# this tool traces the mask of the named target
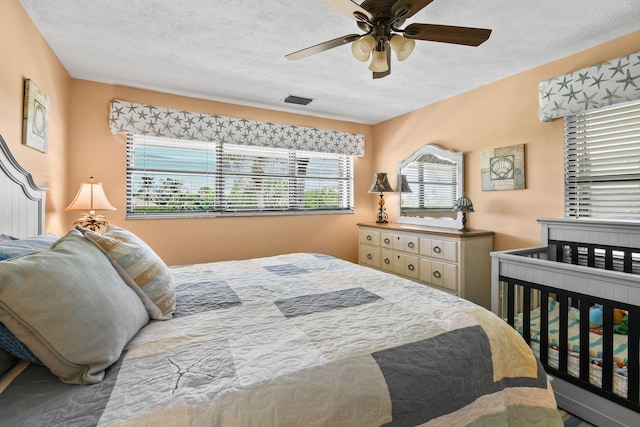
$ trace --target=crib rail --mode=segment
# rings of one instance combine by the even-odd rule
[[[587,244],[578,242],[554,240],[549,240],[549,251],[548,258],[555,261],[590,267],[623,272],[633,274],[640,274],[640,249],[627,247],[598,244]]]
[[[506,320],[513,328],[517,314],[522,316],[522,335],[527,344],[531,345],[531,310],[540,306],[540,360],[548,373],[640,413],[640,307],[631,304],[568,290],[561,289],[507,276],[499,275],[499,281],[503,288],[502,297],[506,307]],[[628,370],[626,398],[614,393],[613,381],[614,371],[614,341],[613,337],[614,309],[622,309],[628,312],[627,359]],[[599,387],[589,381],[590,356],[589,351],[589,310],[595,303],[603,306],[602,347],[602,385]],[[571,375],[568,370],[568,360],[569,356],[568,337],[569,307],[576,307],[580,312],[579,331],[579,376]],[[557,368],[549,365],[549,322],[548,305],[549,297],[555,299],[560,306],[558,351],[559,359]]]

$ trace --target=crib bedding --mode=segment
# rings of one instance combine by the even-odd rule
[[[569,307],[568,312],[568,349],[570,352],[579,353],[580,349],[579,341],[580,337],[579,310],[573,307]],[[548,305],[549,320],[548,341],[550,347],[559,347],[559,329],[560,309],[559,304],[555,299],[550,299]],[[617,334],[613,334],[613,358],[618,368],[625,368],[627,364],[627,335]],[[602,359],[602,335],[595,332],[590,332],[589,341],[589,351],[591,358],[595,361]],[[531,310],[531,339],[536,342],[540,342],[540,307]],[[522,316],[520,313],[514,320],[514,326],[521,335],[523,333]]]
[[[306,426],[449,425],[562,425],[551,389],[541,366],[519,334],[494,314],[465,300],[395,276],[320,254],[291,254],[265,258],[171,267],[176,287],[176,309],[173,320],[153,320],[130,341],[118,361],[108,369],[102,382],[91,385],[64,385],[43,366],[21,363],[6,374],[0,388],[0,425],[136,425]]]
[[[613,334],[613,357],[614,363],[613,374],[613,393],[626,398],[628,394],[627,378],[628,374],[627,361],[627,352],[628,340],[627,335]],[[579,363],[580,352],[579,337],[579,309],[568,307],[568,328],[567,341],[568,355],[567,364],[568,372],[576,378],[580,376]],[[560,312],[559,303],[551,297],[548,304],[548,321],[549,365],[557,369],[559,365],[559,320]],[[602,335],[595,332],[589,332],[589,352],[590,356],[589,373],[589,383],[602,387]],[[540,307],[531,310],[531,344],[536,356],[540,357]],[[523,333],[522,312],[514,318],[514,327],[521,334]]]

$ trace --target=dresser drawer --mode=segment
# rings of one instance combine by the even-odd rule
[[[368,265],[373,267],[380,268],[381,266],[381,251],[379,247],[375,247],[363,244],[359,244],[359,263],[361,264]]]
[[[409,255],[404,253],[387,250],[382,250],[381,254],[381,267],[383,270],[406,276],[411,278],[418,279],[419,277],[419,261],[417,256]]]
[[[361,229],[359,232],[359,242],[362,243],[371,245],[376,246],[380,246],[380,232],[371,230]]]
[[[421,258],[419,268],[419,277],[421,281],[432,284],[439,287],[444,288],[455,293],[458,293],[457,278],[457,266],[454,264],[450,264]]]
[[[452,241],[428,238],[420,238],[420,255],[426,256],[453,262],[458,262],[457,249],[457,241]]]
[[[389,248],[398,251],[402,251],[413,254],[419,254],[419,241],[418,237],[414,236],[383,232],[381,235],[381,241],[380,245],[384,248]]]

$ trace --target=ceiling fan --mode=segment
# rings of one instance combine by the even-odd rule
[[[321,0],[328,5],[355,20],[364,34],[350,34],[309,47],[286,55],[287,59],[294,60],[301,59],[351,42],[353,55],[360,61],[365,62],[372,58],[369,68],[372,72],[374,79],[385,77],[390,74],[391,50],[395,52],[399,61],[405,60],[414,49],[415,39],[472,46],[478,46],[488,39],[492,30],[488,29],[431,24],[413,23],[401,29],[406,20],[430,4],[434,0],[364,0],[360,6],[352,0]]]

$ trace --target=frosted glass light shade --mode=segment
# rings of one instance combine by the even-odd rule
[[[354,41],[351,46],[354,57],[360,61],[363,62],[367,61],[370,57],[373,49],[376,43],[375,39],[372,35],[368,35]]]
[[[389,67],[387,63],[387,56],[385,51],[373,50],[372,60],[369,69],[373,72],[384,72],[388,71]]]
[[[415,39],[410,39],[398,34],[394,34],[390,40],[390,45],[392,49],[396,54],[399,61],[402,61],[408,58],[412,52],[415,46]]]
[[[104,192],[101,182],[95,182],[92,177],[90,181],[82,182],[79,190],[71,204],[64,210],[71,211],[83,211],[87,210],[94,214],[96,210],[116,210],[116,208],[110,204]]]

